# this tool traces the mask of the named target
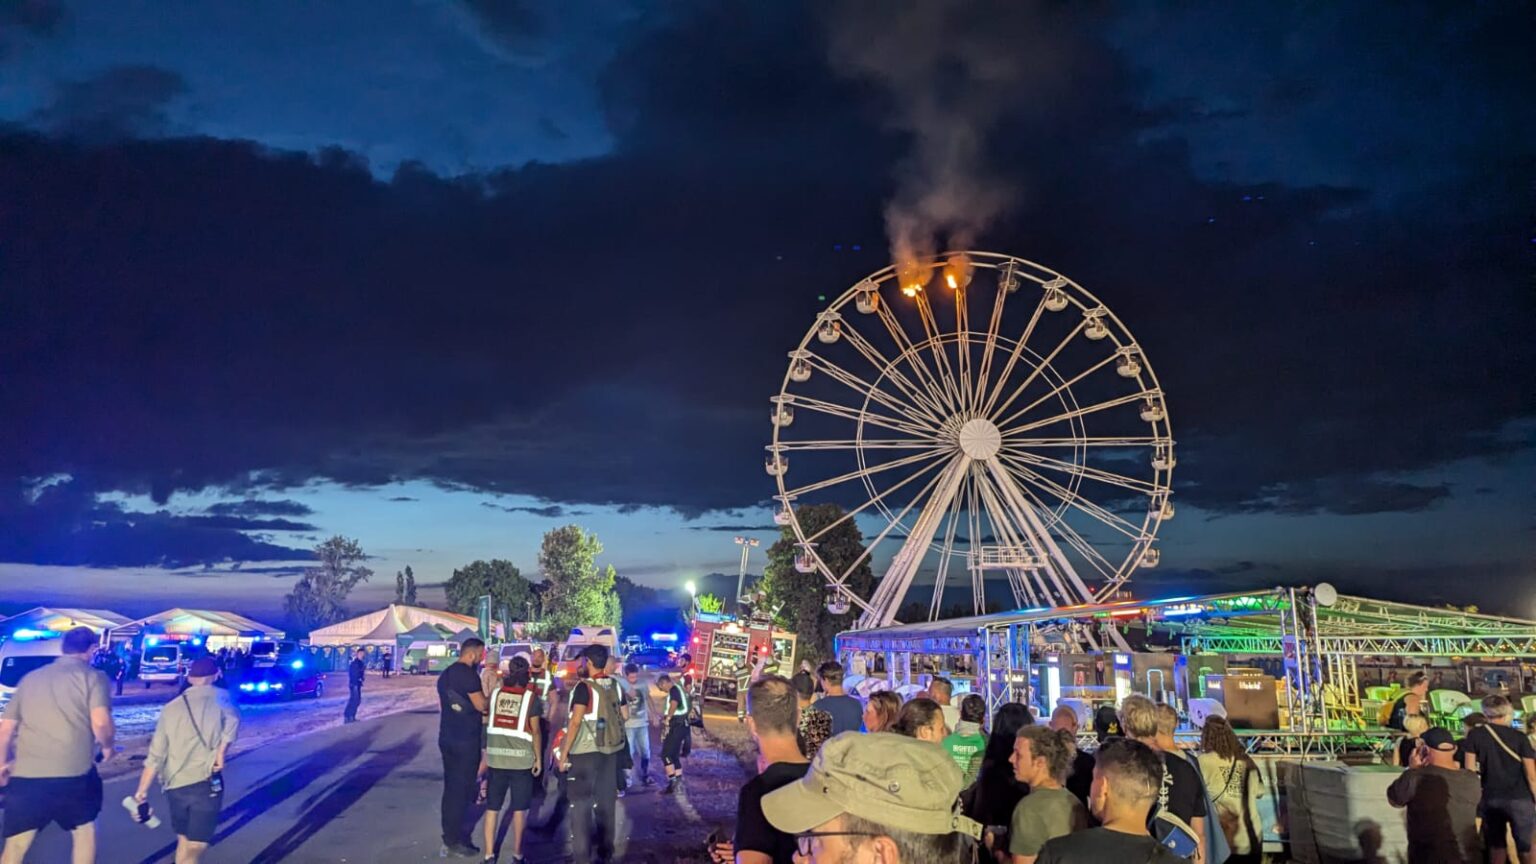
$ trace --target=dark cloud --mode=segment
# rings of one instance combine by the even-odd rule
[[[588,515],[586,511],[572,510],[557,504],[553,504],[541,506],[518,506],[502,505],[491,502],[481,502],[482,507],[493,509],[509,513],[520,514],[527,514],[549,519],[572,518]]]
[[[56,38],[63,32],[68,16],[63,4],[57,0],[7,0],[0,4],[0,61],[6,60],[30,41]]]
[[[205,512],[212,515],[253,517],[258,516],[307,516],[313,513],[312,508],[301,502],[290,500],[269,500],[247,499],[240,501],[218,502],[207,507]]]
[[[88,148],[17,130],[0,138],[0,239],[7,251],[0,333],[0,415],[26,421],[0,424],[0,478],[74,474],[82,488],[169,495],[218,485],[258,495],[328,479],[357,488],[411,480],[548,501],[526,512],[586,505],[674,508],[686,514],[757,504],[772,492],[760,468],[767,401],[783,376],[784,356],[829,295],[885,264],[881,208],[908,143],[864,84],[834,71],[811,4],[704,4],[621,45],[603,77],[603,97],[616,148],[608,157],[445,178],[408,163],[386,182],[343,150],[307,156],[215,139],[110,140]],[[1534,137],[1477,120],[1523,113],[1500,81],[1527,68],[1507,43],[1522,42],[1530,23],[1511,10],[1501,26],[1463,33],[1452,21],[1420,23],[1438,42],[1436,71],[1469,105],[1459,119],[1487,139],[1484,151],[1421,173],[1419,192],[1383,200],[1369,186],[1279,175],[1246,184],[1197,171],[1185,135],[1202,110],[1235,124],[1267,118],[1265,106],[1149,97],[1145,77],[1103,33],[1098,15],[1056,13],[1050,81],[998,104],[984,153],[1017,198],[979,242],[1055,265],[1098,292],[1132,328],[1163,383],[1180,448],[1179,501],[1221,512],[1374,512],[1421,509],[1445,498],[1444,484],[1400,475],[1531,446],[1509,424],[1533,410],[1529,209]],[[61,92],[55,123],[158,135],[181,82],[142,68]],[[1385,80],[1350,107],[1396,135],[1418,93]],[[963,25],[1038,42],[1041,19],[1007,3]],[[0,536],[12,561],[90,557],[27,545],[5,519]],[[254,559],[293,553],[232,530],[174,524],[256,546]],[[1309,133],[1281,125],[1263,145],[1281,151]],[[221,547],[183,556],[201,560],[238,552]],[[1389,50],[1362,37],[1359,51]]]
[[[134,137],[155,137],[169,133],[172,127],[167,109],[172,102],[186,93],[187,84],[180,74],[170,70],[148,65],[115,66],[85,80],[65,82],[58,85],[54,102],[34,115],[33,121],[37,126],[60,136],[92,143],[99,143]]]
[[[695,531],[723,532],[728,533],[754,533],[771,532],[776,534],[780,532],[781,527],[774,525],[727,524],[729,525],[701,525],[689,526],[688,530]]]
[[[416,502],[420,499],[407,496],[393,496],[386,500],[393,502]]]

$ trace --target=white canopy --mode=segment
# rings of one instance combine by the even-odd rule
[[[444,629],[450,633],[466,628],[473,629],[478,625],[474,617],[421,607],[392,604],[382,609],[311,631],[309,643],[316,647],[333,646],[395,646],[397,637],[425,624]]]
[[[63,632],[79,626],[85,626],[99,633],[127,624],[129,619],[111,610],[49,607],[37,607],[0,620],[0,633],[8,634],[24,628],[33,630]]]
[[[175,634],[279,640],[286,635],[281,628],[261,623],[232,612],[194,609],[175,608],[114,627],[114,636],[132,636],[147,630]]]

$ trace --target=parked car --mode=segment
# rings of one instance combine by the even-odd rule
[[[675,652],[668,648],[657,646],[644,646],[630,653],[626,658],[626,662],[638,664],[643,667],[670,669],[675,665]]]
[[[151,684],[157,682],[179,684],[183,679],[190,661],[189,652],[186,646],[175,642],[165,642],[145,648],[142,654],[138,676],[147,689]]]
[[[297,642],[286,640],[259,640],[252,643],[249,653],[252,666],[262,667],[277,665],[300,653],[300,647]]]
[[[281,699],[293,699],[301,697],[320,698],[324,692],[324,673],[314,668],[301,659],[294,659],[285,663],[253,668],[244,676],[237,686],[238,697],[242,700]]]
[[[509,669],[510,662],[513,657],[521,654],[531,660],[533,649],[544,649],[547,653],[553,649],[546,643],[535,641],[515,641],[489,646],[487,653],[486,667],[494,666],[501,674],[505,674]]]
[[[9,701],[22,677],[34,670],[50,663],[62,654],[62,638],[48,638],[31,640],[9,639],[0,645],[0,709]]]

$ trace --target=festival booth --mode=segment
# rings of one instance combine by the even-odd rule
[[[0,638],[30,639],[56,636],[76,627],[85,626],[103,636],[114,629],[129,623],[128,618],[110,610],[48,607],[37,607],[0,620]]]
[[[113,627],[109,638],[114,642],[125,641],[140,643],[142,649],[165,643],[182,643],[209,651],[250,649],[254,642],[283,640],[285,634],[282,629],[261,623],[232,612],[175,608]]]
[[[362,648],[367,652],[371,663],[379,661],[384,651],[389,649],[395,669],[402,669],[411,646],[415,642],[442,642],[450,639],[453,633],[477,626],[476,619],[471,616],[404,604],[392,604],[378,610],[311,631],[310,644],[318,649],[344,656],[353,649]]]
[[[1327,584],[1310,587],[1017,610],[966,618],[843,632],[835,642],[844,666],[862,665],[895,689],[923,684],[940,674],[987,698],[989,711],[1006,702],[1022,702],[1043,717],[1063,705],[1073,708],[1085,730],[1094,709],[1137,693],[1179,709],[1186,741],[1213,712],[1227,716],[1277,792],[1265,803],[1266,843],[1286,842],[1297,861],[1356,860],[1367,852],[1357,825],[1371,823],[1378,855],[1403,848],[1401,814],[1381,807],[1381,791],[1398,769],[1377,764],[1400,733],[1381,728],[1381,709],[1398,695],[1390,685],[1423,668],[1442,686],[1430,692],[1431,721],[1456,730],[1484,693],[1502,692],[1527,712],[1536,707],[1536,696],[1526,695],[1536,660],[1536,622],[1340,595]],[[1086,731],[1080,743],[1089,750],[1097,743]]]

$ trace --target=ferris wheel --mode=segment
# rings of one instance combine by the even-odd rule
[[[1022,608],[1078,605],[1107,599],[1139,568],[1158,564],[1158,527],[1175,512],[1169,496],[1175,449],[1164,394],[1145,354],[1121,319],[1079,284],[1039,264],[994,252],[959,252],[875,272],[851,287],[823,310],[792,352],[771,412],[773,432],[764,467],[777,483],[775,523],[790,527],[797,541],[796,569],[825,577],[829,609],[838,614],[859,606],[858,628],[892,624],[910,592],[927,601],[929,620],[951,603],[945,589],[969,584],[972,611],[982,612],[992,586]],[[863,557],[834,569],[820,556],[817,541],[852,519],[867,541]],[[848,580],[866,562],[882,577],[868,600],[848,588]],[[800,518],[809,504],[839,503],[847,512],[828,525]]]

